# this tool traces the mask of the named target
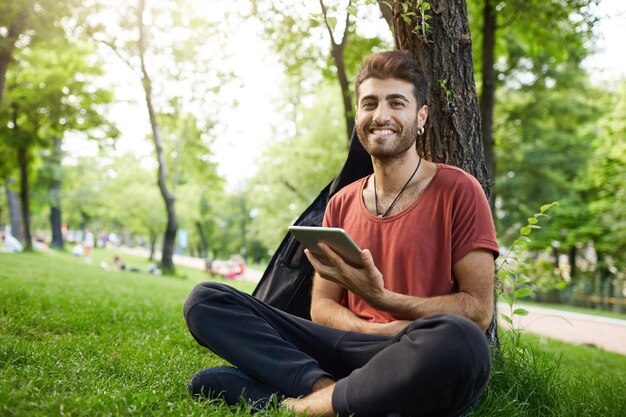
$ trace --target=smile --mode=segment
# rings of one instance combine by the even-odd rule
[[[386,136],[391,135],[396,133],[395,130],[389,129],[372,129],[371,132],[372,134],[380,136]]]

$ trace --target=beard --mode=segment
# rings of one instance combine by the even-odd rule
[[[360,142],[369,155],[380,160],[393,160],[404,157],[408,150],[415,147],[418,134],[417,121],[416,118],[415,123],[411,123],[404,127],[394,123],[387,123],[383,125],[373,122],[368,123],[364,125],[357,125],[357,135]],[[372,129],[378,127],[393,127],[396,133],[396,137],[392,139],[384,139],[376,138],[370,133]]]

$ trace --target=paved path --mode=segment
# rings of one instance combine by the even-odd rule
[[[606,350],[626,355],[626,320],[584,314],[540,307],[525,305],[521,305],[530,312],[528,316],[515,316],[515,324],[518,328],[522,328],[529,332],[575,344],[595,345]],[[499,312],[507,313],[509,309],[508,305],[498,303]],[[501,319],[501,325],[507,327]]]

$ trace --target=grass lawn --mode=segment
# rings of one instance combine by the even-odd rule
[[[197,344],[187,331],[182,315],[182,305],[193,285],[207,278],[201,271],[179,269],[179,277],[164,277],[135,272],[113,272],[98,267],[101,261],[111,262],[111,252],[95,252],[92,264],[62,253],[53,252],[46,254],[0,254],[0,416],[109,416],[153,416],[250,415],[246,408],[230,409],[218,403],[203,403],[192,401],[186,392],[186,383],[193,373],[205,367],[223,364],[222,360]],[[626,385],[626,357],[589,347],[579,347],[526,335],[523,339],[524,356],[507,344],[507,335],[503,334],[502,358],[496,361],[491,386],[474,416],[625,416],[626,401],[623,390]],[[126,264],[147,270],[146,260],[123,255]],[[250,293],[255,284],[226,281]]]

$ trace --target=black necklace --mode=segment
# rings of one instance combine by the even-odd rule
[[[373,176],[374,187],[375,199],[375,205],[376,215],[381,218],[386,216],[390,211],[399,198],[403,193],[417,172],[421,164],[422,159],[420,156],[417,166],[414,171],[400,191],[384,213],[380,214],[378,207],[377,188],[376,185],[375,173]]]

